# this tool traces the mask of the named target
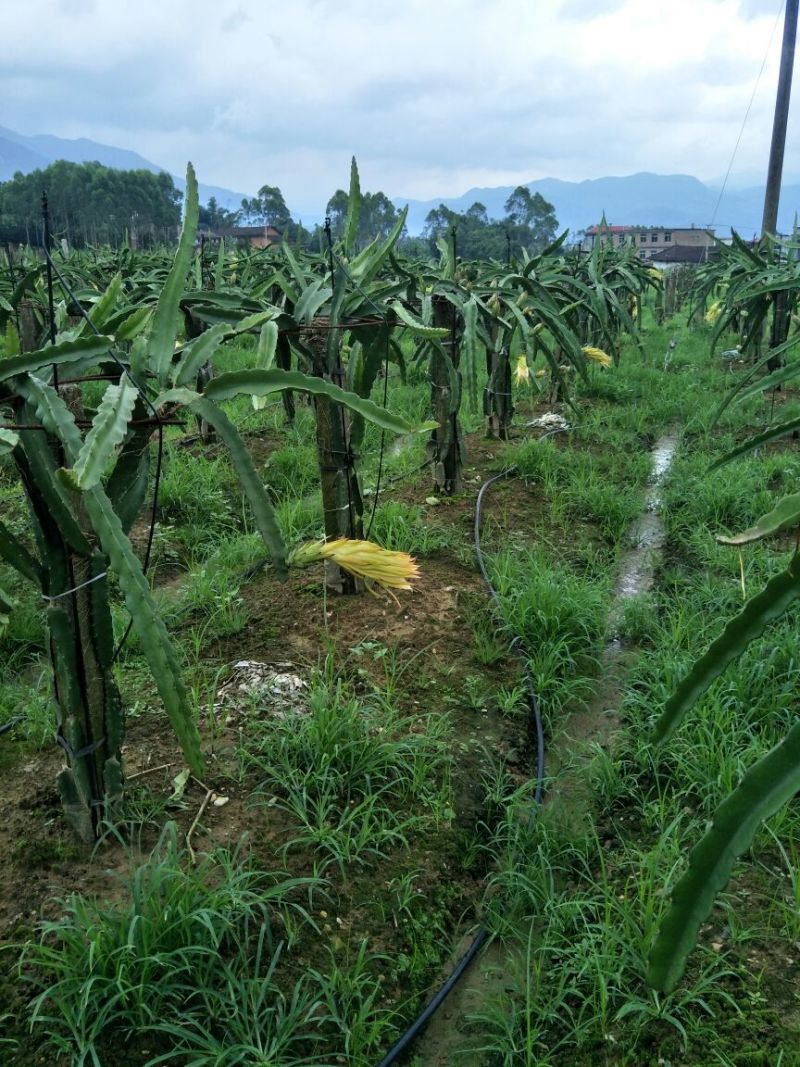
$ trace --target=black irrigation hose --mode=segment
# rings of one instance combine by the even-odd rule
[[[490,935],[485,928],[481,928],[448,978],[425,1008],[376,1067],[390,1067],[409,1046],[435,1013],[460,979]]]
[[[509,646],[511,651],[520,660],[528,691],[528,701],[531,714],[531,724],[536,737],[537,762],[536,769],[536,787],[534,797],[534,806],[538,807],[542,800],[545,765],[545,740],[540,706],[533,679],[528,664],[528,660],[519,635],[515,635],[511,640]],[[509,477],[518,476],[517,468],[513,467],[485,481],[479,491],[475,511],[474,535],[475,551],[479,569],[498,613],[502,618],[502,605],[498,594],[489,577],[482,552],[480,530],[482,501],[485,493],[492,484]]]
[[[26,716],[22,715],[17,715],[7,722],[1,725],[0,726],[0,736],[1,736],[13,729],[18,724],[26,720]]]
[[[426,1025],[450,993],[491,935],[487,929],[482,926],[449,976],[431,1000],[379,1063],[376,1067],[390,1067],[409,1047],[419,1033]],[[527,687],[532,730],[536,738],[536,786],[531,817],[542,801],[545,769],[545,740],[539,701],[520,636],[516,634],[510,642],[510,649],[521,663]],[[480,488],[475,505],[474,542],[477,564],[495,608],[502,617],[502,606],[499,596],[490,578],[484,559],[481,543],[481,521],[483,500],[486,492],[493,484],[506,478],[517,476],[517,469],[513,467],[486,480]],[[540,441],[563,429],[559,428],[541,436]]]
[[[371,515],[365,537],[369,541],[375,520],[381,489],[381,483],[383,472],[385,445],[385,437],[386,431],[382,428],[381,433],[377,476],[372,505]],[[388,401],[389,363],[389,336],[387,331],[385,356],[384,375],[383,408],[387,409]]]
[[[407,479],[422,471],[434,461],[427,458],[424,462],[408,471],[388,478],[384,477],[381,482],[377,481],[374,489],[366,489],[364,494],[377,496],[381,489],[381,484],[385,487]],[[372,523],[364,538],[368,539]],[[374,516],[375,508],[373,508],[373,518]]]

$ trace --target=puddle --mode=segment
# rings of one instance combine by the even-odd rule
[[[665,475],[669,472],[678,442],[678,437],[672,433],[661,438],[654,447],[651,453],[652,459],[652,465],[651,481],[653,485],[650,494],[650,499],[660,502],[659,494]]]
[[[587,708],[570,716],[568,730],[562,739],[567,741],[567,746],[595,743],[607,748],[619,723],[617,711],[623,693],[627,668],[624,643],[619,636],[619,629],[626,603],[652,588],[657,564],[666,536],[660,513],[663,484],[669,472],[679,441],[677,434],[671,433],[659,438],[651,452],[651,472],[644,511],[629,530],[628,539],[631,547],[622,559],[607,620],[607,631],[610,636],[601,656],[601,669],[593,699]],[[568,794],[574,787],[573,776],[568,774],[563,791]]]
[[[632,528],[629,534],[629,539],[633,546],[623,560],[615,588],[614,601],[609,616],[609,630],[613,635],[617,629],[625,602],[652,588],[656,561],[664,543],[665,532],[659,513],[663,483],[669,471],[678,443],[677,435],[669,434],[658,440],[651,453],[651,468],[650,485],[646,498],[646,510]],[[620,644],[615,636],[610,645],[616,647]]]

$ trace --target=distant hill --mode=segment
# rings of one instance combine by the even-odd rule
[[[623,177],[605,177],[575,182],[547,178],[527,183],[532,192],[538,192],[555,206],[560,229],[568,228],[573,234],[599,222],[604,212],[609,224],[654,225],[670,227],[707,226],[713,221],[717,235],[726,236],[732,227],[747,238],[760,231],[764,191],[762,184],[743,188],[729,186],[718,208],[719,188],[687,175],[665,175],[643,172]],[[84,139],[65,139],[46,134],[24,135],[0,126],[0,182],[10,179],[17,170],[27,174],[60,158],[72,162],[96,161],[120,169],[143,168],[156,173],[165,169],[132,151]],[[472,188],[462,195],[421,201],[394,197],[396,206],[409,205],[408,229],[411,234],[421,233],[428,212],[442,203],[455,210],[464,211],[477,200],[484,204],[490,217],[503,218],[503,205],[513,189],[512,185],[486,188]],[[800,183],[783,185],[778,229],[784,233],[791,232],[796,212],[800,212]],[[221,187],[199,184],[201,204],[213,196],[226,209],[238,209],[245,194]],[[318,212],[309,210],[302,216],[307,223],[315,221]],[[184,179],[173,174],[176,185],[183,191]]]
[[[618,225],[654,225],[670,227],[708,226],[715,217],[714,228],[718,235],[727,235],[731,226],[747,238],[760,231],[764,193],[763,186],[727,190],[718,208],[719,189],[711,187],[688,175],[660,175],[643,172],[625,177],[606,177],[576,182],[547,178],[527,183],[531,192],[538,192],[555,207],[560,230],[567,228],[573,233],[599,222],[604,212],[608,223]],[[515,187],[503,186],[490,188],[473,188],[458,197],[421,201],[394,199],[397,205],[409,204],[408,232],[415,234],[421,232],[427,212],[443,203],[455,211],[464,211],[476,201],[484,204],[490,217],[501,218],[504,213],[503,204]],[[791,232],[796,211],[800,211],[800,185],[788,185],[782,190],[779,229],[785,233]]]
[[[44,134],[26,136],[0,126],[0,181],[7,181],[18,171],[25,173],[42,168],[57,160],[79,163],[95,161],[115,169],[144,169],[156,173],[166,169],[151,162],[135,152],[81,138],[77,139],[66,139]],[[199,183],[200,202],[204,204],[213,196],[221,206],[229,210],[238,209],[245,194],[228,189]],[[186,186],[183,177],[173,175],[176,186],[183,191]]]
[[[30,148],[13,140],[5,135],[6,131],[0,126],[0,181],[9,180],[16,172],[29,173],[35,169],[47,166],[51,160]]]

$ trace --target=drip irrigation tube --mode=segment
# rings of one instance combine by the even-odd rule
[[[10,731],[18,724],[26,720],[26,716],[22,715],[17,715],[4,724],[0,725],[0,736],[1,736]]]
[[[482,925],[449,976],[426,1006],[378,1064],[377,1067],[391,1067],[409,1047],[420,1032],[424,1028],[458,982],[484,945],[492,936]],[[510,651],[520,660],[528,692],[531,732],[535,736],[536,756],[536,786],[530,819],[542,802],[545,767],[545,745],[544,732],[539,701],[520,636],[515,634],[509,644]],[[499,595],[490,578],[483,554],[481,543],[481,521],[484,496],[491,486],[501,480],[519,475],[517,469],[513,467],[486,480],[481,486],[476,500],[474,526],[474,547],[478,567],[497,612],[502,618],[502,606]],[[548,432],[537,439],[541,441],[557,432],[563,432],[565,427]]]
[[[447,979],[429,1003],[381,1061],[377,1067],[390,1067],[402,1053],[406,1051],[420,1031],[422,1030],[444,1001],[490,936],[486,928],[481,928],[476,935],[465,953]]]

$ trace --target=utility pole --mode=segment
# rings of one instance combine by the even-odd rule
[[[785,143],[791,92],[798,16],[798,0],[786,0],[782,49],[766,187],[762,225],[762,247],[766,244],[767,235],[776,235],[783,166]],[[769,340],[769,351],[780,348],[787,338],[789,322],[789,308],[786,289],[775,292]],[[767,362],[767,370],[772,373],[782,365],[781,356],[771,355]],[[777,244],[772,252],[779,251]],[[761,343],[759,338],[757,353]]]
[[[791,90],[798,16],[798,0],[786,0],[782,50],[766,187],[762,225],[762,238],[767,234],[775,234],[777,230],[777,221]]]

